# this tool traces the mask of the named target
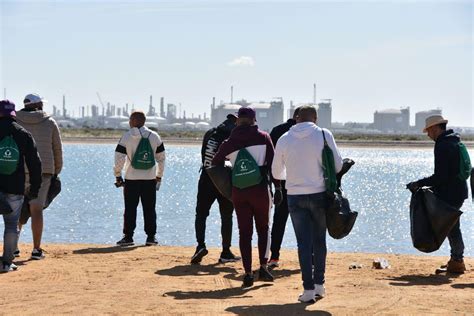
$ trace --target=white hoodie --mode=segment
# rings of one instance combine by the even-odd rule
[[[116,177],[121,176],[123,167],[125,167],[125,180],[151,180],[157,177],[161,178],[163,175],[165,163],[165,151],[163,143],[159,135],[145,126],[138,128],[135,127],[131,129],[123,135],[119,142],[115,151],[115,160],[114,173]],[[143,134],[143,137],[148,137],[152,148],[155,154],[155,159],[158,163],[158,169],[156,164],[152,168],[145,170],[140,170],[136,169],[131,166],[131,160],[132,160],[137,147]]]
[[[326,129],[322,129],[312,122],[303,122],[292,126],[288,132],[281,136],[277,143],[275,150],[275,154],[272,165],[272,174],[275,179],[286,180],[286,188],[289,195],[312,194],[326,191],[324,180],[322,165],[322,151],[324,146],[323,131],[327,142],[333,152],[336,172],[339,172],[342,168],[342,159],[334,140],[332,133]]]

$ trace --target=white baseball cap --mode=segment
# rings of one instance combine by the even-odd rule
[[[37,103],[44,103],[49,102],[40,96],[41,95],[35,94],[29,94],[27,95],[26,95],[23,102],[25,106]]]

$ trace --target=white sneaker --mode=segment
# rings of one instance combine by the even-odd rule
[[[14,271],[18,269],[18,267],[13,263],[7,264],[9,263],[3,262],[1,267],[0,272],[4,273]]]
[[[318,298],[323,298],[325,295],[325,285],[315,284],[315,291],[314,289],[315,297]]]
[[[303,302],[301,303],[306,303],[315,302],[315,291],[313,290],[304,290],[304,292],[298,297],[298,301]]]

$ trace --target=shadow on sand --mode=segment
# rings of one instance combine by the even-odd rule
[[[167,269],[158,270],[154,273],[158,275],[175,276],[189,276],[191,275],[196,276],[200,276],[217,275],[221,273],[227,273],[231,275],[237,274],[237,270],[233,267],[217,263],[206,265],[189,265],[191,264],[175,266],[171,268]]]
[[[389,281],[395,281],[388,284],[398,286],[418,286],[435,285],[433,286],[439,285],[448,284],[452,282],[451,278],[456,278],[460,276],[456,274],[433,274],[429,275],[403,275],[398,277],[388,278]]]
[[[291,303],[289,304],[283,304],[279,305],[277,304],[263,305],[241,306],[235,306],[227,308],[226,311],[239,315],[321,315],[325,316],[328,315],[332,315],[328,312],[319,310],[305,310],[308,304],[296,303]]]
[[[114,253],[131,251],[138,248],[142,247],[146,247],[143,244],[139,246],[123,247],[119,246],[101,247],[91,247],[82,249],[78,249],[73,251],[73,254],[109,254]]]
[[[454,284],[450,286],[457,289],[474,289],[474,283],[461,283],[459,284]]]
[[[192,292],[180,291],[168,292],[164,294],[167,296],[173,296],[176,300],[197,299],[217,299],[236,298],[240,298],[251,297],[244,295],[251,291],[257,290],[264,287],[273,286],[270,284],[266,283],[248,288],[243,288],[239,287],[223,289],[218,290],[202,291],[196,291]]]

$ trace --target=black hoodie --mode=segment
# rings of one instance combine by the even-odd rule
[[[30,133],[16,123],[14,119],[10,117],[0,117],[0,139],[2,139],[6,136],[12,135],[18,147],[20,154],[20,161],[16,171],[10,175],[0,175],[0,192],[19,195],[23,195],[25,190],[25,171],[24,167],[25,163],[29,171],[30,181],[30,193],[37,196],[41,183],[41,174],[42,172],[41,163],[34,140]]]
[[[460,141],[460,136],[451,129],[442,133],[436,140],[434,150],[434,157],[435,167],[434,173],[432,176],[419,180],[418,183],[421,186],[429,186],[433,187],[434,193],[441,199],[449,204],[457,207],[462,205],[464,201],[468,196],[467,182],[459,179],[458,176],[460,169],[460,154],[458,145]]]

